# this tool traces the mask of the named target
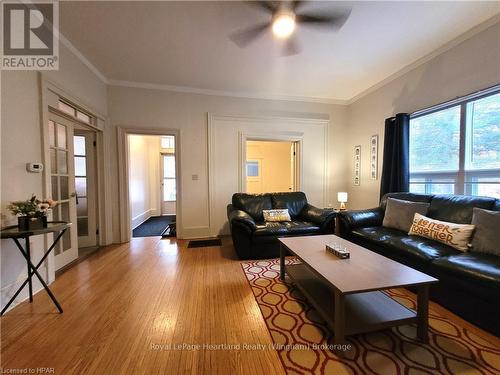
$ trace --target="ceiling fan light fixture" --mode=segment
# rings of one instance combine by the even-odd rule
[[[277,38],[284,39],[288,38],[293,32],[295,28],[295,15],[287,13],[282,13],[275,18],[272,25],[272,29],[274,34]]]

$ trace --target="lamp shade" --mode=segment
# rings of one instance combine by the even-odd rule
[[[348,201],[348,193],[346,192],[338,192],[338,202],[344,203]]]

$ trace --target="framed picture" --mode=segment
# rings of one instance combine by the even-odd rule
[[[370,141],[370,179],[375,180],[379,179],[378,178],[378,135],[372,135]]]
[[[361,156],[361,147],[362,146],[358,145],[354,147],[354,178],[353,182],[355,186],[359,186],[360,184],[360,176]]]

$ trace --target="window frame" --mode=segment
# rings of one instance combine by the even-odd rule
[[[474,187],[480,185],[472,182],[473,178],[490,177],[496,178],[500,177],[500,168],[471,170],[466,170],[466,159],[470,156],[472,144],[469,141],[471,129],[467,129],[468,116],[467,105],[481,99],[500,94],[500,85],[498,85],[470,95],[447,102],[425,109],[414,112],[410,115],[410,136],[411,134],[411,121],[415,119],[448,109],[455,107],[460,107],[459,146],[459,162],[457,171],[442,171],[434,172],[430,171],[410,173],[409,177],[410,185],[420,184],[424,184],[425,188],[425,194],[431,194],[433,184],[450,184],[454,186],[454,190],[453,194],[462,195],[473,195]],[[500,182],[492,181],[487,181],[480,184],[500,184]],[[415,181],[411,181],[418,178],[424,178],[425,182]],[[452,178],[455,182],[441,181],[443,180]]]

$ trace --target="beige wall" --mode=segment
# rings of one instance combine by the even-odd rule
[[[251,193],[278,192],[287,192],[293,190],[292,159],[292,142],[247,141],[246,150],[246,155],[247,161],[254,160],[259,160],[261,167],[261,176],[257,179],[251,177],[246,179],[246,192]]]
[[[32,192],[40,197],[44,196],[42,174],[33,174],[26,171],[25,164],[29,162],[43,162],[41,111],[40,103],[41,97],[39,73],[31,71],[0,71],[1,81],[1,199],[2,225],[12,224],[17,221],[5,208],[10,201],[30,198]],[[61,44],[60,53],[60,71],[42,73],[45,77],[58,85],[74,96],[80,99],[81,103],[92,108],[104,115],[107,113],[107,87],[65,47]],[[26,276],[26,263],[11,240],[1,240],[1,300],[4,305]],[[41,257],[43,249],[43,236],[32,237],[33,245],[32,250],[34,258]],[[53,260],[49,259],[48,263],[42,266],[41,273],[49,281],[54,278],[53,270],[48,267]],[[16,300],[18,302],[28,297],[25,289]],[[35,281],[35,290],[39,290],[41,286]]]
[[[134,228],[138,225],[152,216],[158,215],[159,195],[159,137],[152,136],[132,135],[128,135],[128,147],[129,169],[128,173],[129,181],[129,197],[131,216],[131,227]]]
[[[116,134],[115,126],[138,129],[178,129],[180,133],[180,145],[178,162],[181,170],[181,188],[183,197],[181,203],[182,222],[177,222],[185,237],[196,237],[209,235],[208,133],[207,125],[207,113],[253,116],[299,117],[307,119],[329,119],[328,140],[329,179],[328,183],[329,197],[333,197],[337,191],[344,191],[346,187],[346,153],[344,144],[346,140],[346,106],[326,104],[237,98],[169,92],[169,91],[111,86],[109,90],[109,111],[111,119],[112,133]],[[117,136],[109,144],[111,157],[109,167],[113,174],[113,182],[118,186]],[[115,241],[119,242],[119,225],[115,220],[114,231]],[[118,212],[118,195],[113,198],[113,212]],[[226,157],[237,161],[239,155],[231,154]],[[197,179],[192,176],[197,175]]]
[[[348,136],[346,156],[349,180],[348,185],[349,199],[348,208],[364,208],[376,206],[379,200],[380,178],[382,164],[384,133],[384,120],[397,113],[404,112],[409,113],[483,89],[500,83],[500,22],[465,41],[371,93],[363,97],[348,107]],[[369,141],[372,134],[379,134],[379,180],[369,180]],[[361,186],[353,186],[353,163],[354,145],[362,145]]]

